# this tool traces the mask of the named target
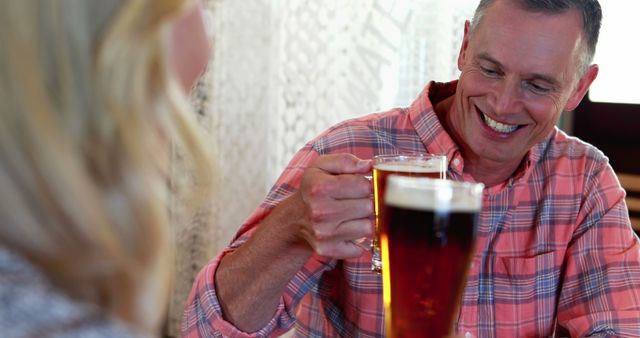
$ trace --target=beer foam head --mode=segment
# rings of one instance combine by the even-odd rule
[[[481,210],[483,185],[479,183],[457,182],[449,180],[409,177],[394,175],[390,175],[386,184],[385,201],[386,205],[409,209],[444,212],[448,211],[469,212],[476,212]]]
[[[391,172],[400,172],[423,173],[429,173],[440,172],[442,165],[440,161],[433,159],[435,160],[417,161],[406,162],[400,161],[396,161],[386,162],[375,164],[375,169]]]

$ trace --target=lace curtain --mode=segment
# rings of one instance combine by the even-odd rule
[[[213,58],[206,73],[194,90],[193,97],[200,123],[209,140],[213,154],[218,164],[217,187],[211,203],[194,217],[173,212],[174,236],[177,250],[176,263],[176,283],[170,306],[167,334],[178,337],[180,317],[194,278],[201,267],[226,246],[242,222],[260,202],[294,153],[309,140],[334,123],[357,116],[398,106],[408,106],[429,80],[449,81],[457,76],[456,59],[462,35],[464,20],[471,17],[478,0],[204,0],[209,14],[209,24],[215,35]],[[186,175],[179,165],[175,165],[174,179],[183,179]],[[176,198],[171,206],[174,212],[186,202]]]

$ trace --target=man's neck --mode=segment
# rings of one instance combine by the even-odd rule
[[[477,156],[466,154],[463,150],[463,157],[465,161],[464,168],[464,172],[469,174],[478,182],[484,183],[486,187],[489,187],[503,183],[511,177],[516,171],[520,167],[520,163],[507,164],[503,163],[499,163],[483,159]]]

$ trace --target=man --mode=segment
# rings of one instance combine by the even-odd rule
[[[320,135],[297,153],[260,208],[247,221],[230,247],[204,268],[195,283],[184,318],[183,333],[187,337],[212,336],[265,336],[281,334],[295,322],[298,336],[342,336],[377,337],[384,334],[380,276],[369,271],[371,254],[358,245],[357,239],[372,235],[372,185],[362,176],[371,170],[370,158],[375,154],[403,152],[444,153],[451,159],[447,174],[450,179],[481,182],[486,185],[476,248],[456,325],[458,333],[479,337],[540,337],[552,335],[558,326],[573,336],[640,336],[640,245],[630,226],[623,191],[602,152],[558,130],[555,125],[562,111],[576,108],[599,71],[592,63],[602,15],[597,0],[482,0],[471,23],[467,22],[458,61],[460,80],[450,83],[430,83],[411,106],[342,123]]]

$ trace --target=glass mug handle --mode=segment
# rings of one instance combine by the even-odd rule
[[[362,238],[358,240],[352,241],[353,244],[357,245],[366,250],[370,251],[372,254],[371,270],[378,273],[382,273],[382,259],[380,251],[380,246],[378,242],[378,230],[374,228],[374,235],[372,239]],[[364,175],[364,178],[368,180],[373,183],[373,175]],[[374,227],[377,227],[377,219],[374,225]]]

